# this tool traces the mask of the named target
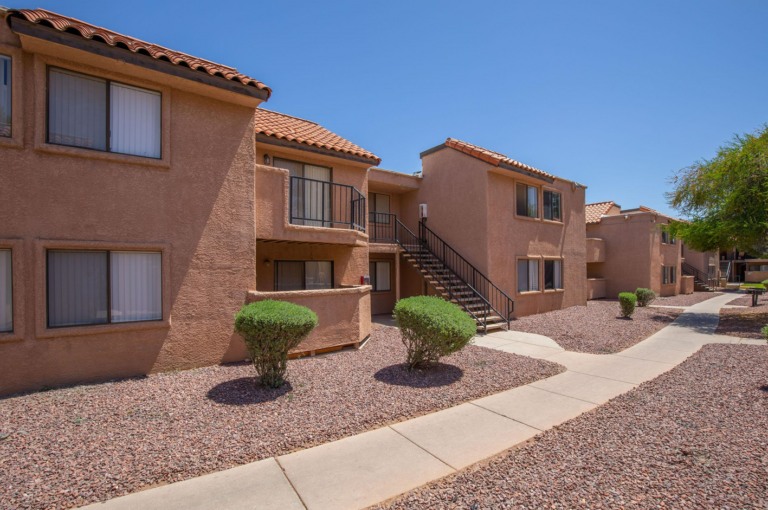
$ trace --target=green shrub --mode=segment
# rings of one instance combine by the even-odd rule
[[[245,305],[235,317],[235,331],[243,337],[254,366],[262,384],[266,386],[276,388],[283,385],[287,366],[288,352],[298,346],[316,326],[318,322],[316,314],[306,307],[283,301],[266,300]]]
[[[637,305],[641,307],[646,307],[650,305],[653,300],[657,297],[656,293],[652,290],[645,288],[636,288],[635,295],[637,299]]]
[[[768,279],[767,279],[763,281],[762,280],[761,284],[766,287],[768,287]]]
[[[768,324],[761,329],[761,333],[763,334],[765,339],[768,340]]]
[[[631,317],[635,310],[635,306],[637,299],[636,295],[633,293],[624,292],[619,294],[619,300],[621,308],[621,313],[623,317]]]
[[[433,296],[416,296],[398,301],[394,310],[394,315],[400,329],[403,342],[407,350],[406,362],[411,369],[437,362],[439,358],[461,350],[470,342],[477,332],[476,324],[465,311],[455,304]]]

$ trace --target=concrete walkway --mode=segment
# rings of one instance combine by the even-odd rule
[[[557,362],[569,370],[556,376],[407,421],[297,452],[115,499],[88,507],[108,510],[141,509],[219,509],[350,510],[363,508],[396,496],[506,450],[531,438],[541,432],[575,417],[673,368],[705,344],[714,342],[739,343],[741,339],[713,334],[719,321],[719,309],[739,294],[725,294],[687,308],[679,319],[642,342],[615,355],[594,355],[565,351],[552,340],[544,336],[515,332],[499,332],[476,338],[477,345]],[[743,343],[766,343],[759,339]]]

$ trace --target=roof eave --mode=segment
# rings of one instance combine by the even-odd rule
[[[325,148],[285,139],[261,133],[255,133],[255,142],[282,147],[290,148],[313,153],[347,160],[359,163],[363,163],[372,166],[377,166],[381,163],[381,158],[371,158],[352,154],[336,150]]]
[[[116,60],[120,60],[130,64],[221,89],[264,101],[268,101],[271,91],[247,85],[221,77],[215,76],[141,54],[125,49],[113,46],[27,21],[17,17],[12,16],[7,18],[11,30],[15,33],[40,39],[49,42],[69,47]]]

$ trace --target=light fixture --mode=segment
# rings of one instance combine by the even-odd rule
[[[263,263],[264,265],[264,266],[268,267],[272,264],[271,263],[270,259],[264,259]]]
[[[270,156],[267,154],[265,154],[264,157],[264,164],[266,165],[270,165]]]

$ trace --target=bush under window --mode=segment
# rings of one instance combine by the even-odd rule
[[[656,293],[652,290],[645,288],[636,288],[635,295],[637,299],[637,306],[646,307],[650,305],[653,300],[657,297]]]

